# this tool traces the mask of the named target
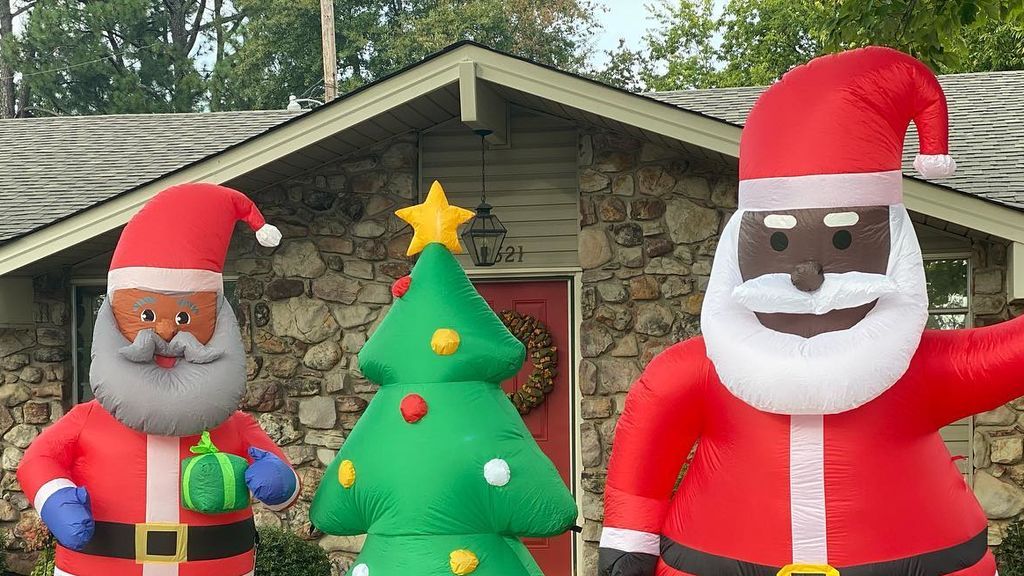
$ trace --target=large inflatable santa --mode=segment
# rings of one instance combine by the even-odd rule
[[[26,451],[16,477],[58,543],[55,576],[239,576],[253,574],[255,533],[249,494],[274,509],[286,508],[298,496],[299,481],[282,452],[251,417],[236,410],[246,387],[246,361],[237,321],[223,294],[222,269],[235,223],[241,219],[255,231],[261,245],[277,245],[281,233],[266,223],[255,205],[238,191],[210,184],[188,184],[170,188],[157,195],[126,225],[113,255],[106,297],[96,318],[90,380],[96,399],[77,406],[39,436]]]
[[[955,166],[947,151],[947,103],[934,75],[920,62],[894,50],[871,47],[818,58],[791,71],[761,96],[749,115],[740,144],[739,208],[722,232],[702,312],[702,336],[677,344],[654,359],[629,393],[617,430],[608,472],[600,558],[603,576],[787,576],[795,574],[834,576],[992,576],[996,566],[986,546],[986,518],[938,434],[940,427],[1024,395],[1024,322],[1017,320],[986,328],[954,331],[925,330],[928,304],[921,252],[901,194],[901,155],[908,122],[917,125],[921,153],[914,165],[926,177],[950,175]],[[678,490],[672,491],[695,441],[697,447]]]

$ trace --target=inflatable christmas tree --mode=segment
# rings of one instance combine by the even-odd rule
[[[425,203],[397,211],[398,216],[413,225],[415,233],[408,253],[422,253],[410,276],[397,280],[392,289],[396,301],[358,356],[362,373],[381,387],[327,471],[313,501],[310,516],[316,528],[334,535],[368,534],[364,547],[349,573],[353,576],[444,576],[449,574],[483,576],[541,576],[540,571],[519,537],[550,537],[570,529],[577,515],[576,505],[554,466],[541,451],[499,384],[520,370],[525,354],[524,346],[512,336],[474,288],[452,254],[461,251],[456,228],[474,213],[449,205],[439,184],[434,182]]]

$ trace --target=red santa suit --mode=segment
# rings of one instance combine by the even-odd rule
[[[77,406],[37,438],[28,449],[19,468],[19,484],[38,510],[42,508],[42,499],[60,487],[72,485],[88,487],[97,533],[83,551],[76,552],[57,545],[55,576],[113,574],[120,576],[239,576],[252,574],[254,565],[252,508],[210,516],[181,507],[181,462],[192,455],[188,449],[198,443],[199,435],[182,437],[147,435],[121,424],[95,400]],[[211,440],[222,452],[244,456],[251,446],[271,452],[287,462],[283,453],[252,417],[238,411],[226,421],[210,431]],[[185,540],[187,562],[171,562],[157,554],[147,556],[139,563],[136,549],[137,537],[148,540],[171,534]],[[283,509],[292,501],[272,509]]]
[[[601,573],[616,576],[788,576],[795,573],[834,576],[992,576],[996,566],[987,546],[987,519],[938,434],[940,428],[965,417],[997,407],[1024,393],[1024,319],[976,330],[926,331],[927,301],[920,250],[901,197],[903,136],[911,118],[917,125],[922,153],[915,164],[925,175],[949,175],[955,166],[947,154],[946,103],[934,75],[919,61],[889,49],[868,48],[825,57],[791,71],[761,97],[748,118],[740,148],[739,211],[722,232],[702,313],[703,336],[675,345],[654,359],[631,389],[616,431],[607,477]],[[753,311],[736,303],[745,284],[737,262],[744,213],[781,229],[798,225],[793,210],[819,208],[826,226],[857,221],[853,207],[889,207],[891,247],[885,281],[896,288],[886,295],[824,310],[851,308],[875,300],[875,305],[853,328],[803,337],[764,328]],[[830,245],[808,250],[821,262],[838,254]],[[678,490],[672,491],[695,442],[697,446]],[[810,315],[780,307],[756,311]]]
[[[85,488],[96,531],[78,552],[57,543],[55,576],[240,576],[253,574],[255,530],[251,508],[219,514],[202,514],[182,507],[181,466],[201,437],[184,430],[207,430],[218,451],[246,458],[253,471],[252,447],[274,455],[286,469],[287,457],[250,416],[236,411],[246,386],[244,353],[234,316],[221,296],[214,335],[208,343],[226,342],[215,359],[194,361],[187,356],[169,358],[171,366],[157,365],[154,348],[135,361],[119,357],[129,344],[113,317],[108,296],[95,325],[106,327],[103,350],[94,350],[90,377],[97,400],[76,406],[43,433],[28,448],[18,468],[18,482],[45,522],[44,503],[65,488]],[[277,246],[281,233],[265,221],[254,203],[238,191],[211,184],[186,184],[167,189],[150,201],[126,226],[115,249],[108,278],[108,295],[129,288],[187,298],[192,292],[223,292],[222,270],[236,222],[248,223],[263,246]],[[293,492],[273,510],[283,510],[294,502],[301,488],[296,475]],[[154,316],[154,324],[182,321]],[[136,303],[136,315],[144,307],[144,298]],[[112,379],[110,373],[133,375]],[[111,366],[110,357],[124,363]],[[172,372],[180,366],[188,372]]]
[[[881,396],[859,408],[838,414],[787,416],[760,411],[734,396],[720,383],[700,337],[676,345],[654,359],[631,390],[617,428],[605,495],[605,546],[627,548],[649,543],[644,550],[661,554],[658,576],[774,575],[795,560],[822,559],[844,576],[900,576],[915,573],[913,563],[936,567],[924,575],[991,576],[995,565],[986,547],[987,520],[936,430],[963,417],[1003,405],[1024,391],[1024,325],[1018,320],[971,331],[926,331],[908,372]],[[699,437],[698,447],[674,498],[673,487],[690,448]]]

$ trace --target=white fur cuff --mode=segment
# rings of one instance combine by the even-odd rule
[[[660,555],[660,535],[646,532],[627,529],[605,527],[602,531],[600,547],[625,552],[650,554],[656,556]]]
[[[47,500],[58,490],[69,487],[74,488],[78,487],[73,482],[65,478],[57,478],[47,482],[37,490],[33,505],[36,511],[40,513]]]
[[[956,163],[950,155],[928,155],[918,154],[915,159],[913,164],[915,169],[925,178],[943,178],[951,176],[955,173],[956,167]]]

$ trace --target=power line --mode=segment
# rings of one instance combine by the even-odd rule
[[[62,72],[99,62],[112,59],[124,55],[134,49],[126,49],[119,52],[113,53],[103,57],[52,69],[21,74],[21,78],[30,77],[57,72]],[[158,41],[134,50],[143,51],[163,43],[162,41]],[[14,76],[8,77],[0,77],[0,80],[9,80],[14,78]]]

